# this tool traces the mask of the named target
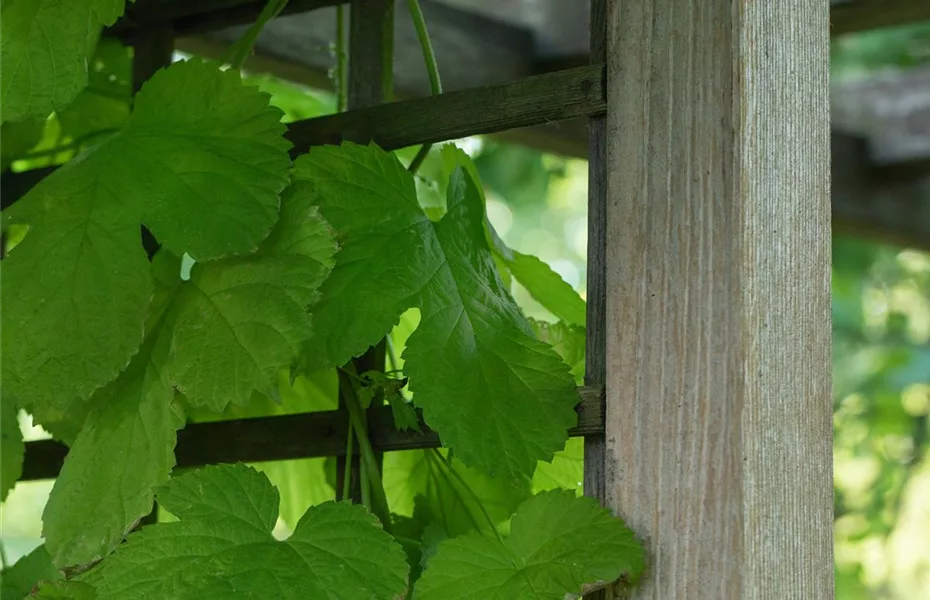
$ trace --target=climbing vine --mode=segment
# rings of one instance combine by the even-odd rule
[[[467,154],[452,145],[421,149],[408,169],[397,155],[371,145],[322,146],[291,160],[281,111],[269,105],[268,95],[244,83],[238,70],[192,57],[158,71],[128,105],[120,95],[97,95],[126,108],[89,135],[71,135],[75,156],[2,213],[5,246],[2,266],[3,498],[21,473],[23,446],[15,416],[21,408],[71,449],[43,513],[45,544],[4,572],[4,594],[50,598],[474,598],[564,598],[643,571],[643,552],[623,522],[574,490],[559,490],[552,466],[575,422],[583,355],[584,302],[544,262],[506,247],[487,222],[482,184]],[[334,408],[337,377],[363,462],[362,505],[321,500],[301,514],[282,506],[279,491],[257,469],[242,464],[175,470],[176,433],[185,423],[248,414]],[[33,138],[51,113],[63,129],[76,102],[104,113],[89,93],[98,68],[86,42],[122,14],[122,1],[82,0],[67,4],[9,0],[2,7],[2,109],[5,165],[27,153],[7,142]],[[441,450],[388,453],[379,466],[367,435],[364,412],[375,403],[389,403],[398,428],[418,428],[415,405],[444,442]],[[508,292],[514,278],[561,320],[553,324],[529,321]],[[387,336],[392,341],[387,373],[355,371],[350,361]],[[285,6],[272,0],[257,24],[231,49],[229,63],[240,66],[262,26]],[[413,171],[430,159],[433,184],[445,193],[423,200]],[[137,528],[156,502],[174,519]],[[315,386],[317,401],[290,400],[299,386]],[[333,461],[320,467],[318,486],[332,488]],[[127,58],[121,46],[102,39],[96,50]],[[292,528],[284,541],[272,535],[280,515]],[[142,246],[140,224],[158,241],[156,250]],[[412,1],[421,41],[429,48],[422,15]],[[440,85],[431,51],[426,54],[436,93]],[[537,470],[550,473],[542,485]]]

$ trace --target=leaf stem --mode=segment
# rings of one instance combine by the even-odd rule
[[[346,24],[345,16],[346,10],[344,4],[339,4],[336,8],[336,56],[335,85],[337,96],[337,112],[345,112],[347,105],[347,69]]]
[[[351,473],[354,439],[354,428],[350,423],[348,428],[346,454],[346,459],[344,471],[343,488],[341,498],[346,499],[350,498],[351,488]]]
[[[231,47],[221,62],[229,65],[236,70],[241,70],[243,64],[251,52],[256,41],[266,24],[279,15],[286,6],[289,0],[268,0],[258,18],[249,28]]]
[[[361,459],[367,468],[366,479],[371,485],[370,491],[374,493],[371,504],[371,511],[381,520],[385,530],[390,530],[390,515],[381,477],[373,448],[368,437],[367,428],[357,396],[353,382],[346,376],[344,390],[343,399],[349,413],[350,419],[359,443]],[[350,363],[348,370],[355,370]],[[364,483],[362,489],[364,495]]]
[[[438,95],[442,93],[442,86],[435,54],[432,47],[424,17],[418,0],[407,0],[408,5],[423,55],[429,79],[431,95]],[[432,144],[423,144],[407,169],[410,173],[415,174],[429,154]]]

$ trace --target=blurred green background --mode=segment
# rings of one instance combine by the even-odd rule
[[[930,599],[930,467],[927,456],[930,403],[930,254],[837,236],[833,244],[836,564],[837,598],[844,600],[873,599],[915,600]],[[474,159],[487,190],[489,218],[504,241],[515,250],[539,256],[583,295],[585,287],[587,165],[584,161],[557,157],[476,137],[458,142]],[[114,43],[102,43],[91,66],[91,84],[72,106],[44,123],[3,124],[0,168],[18,170],[64,162],[100,135],[119,127],[129,112],[129,51]],[[852,35],[835,40],[832,59],[834,80],[862,77],[879,70],[907,68],[930,63],[930,23]],[[41,542],[41,513],[52,482],[19,483],[2,507],[2,540],[7,565]],[[334,112],[335,104],[330,94],[304,89],[264,76],[248,78],[270,93],[289,121]],[[529,316],[545,320],[554,319],[515,283],[513,293]],[[302,469],[322,474],[322,461],[282,464],[279,483]],[[319,491],[292,486],[285,494],[298,495],[293,504],[305,506],[321,498]],[[426,196],[438,194],[426,164],[419,190]],[[44,435],[23,418],[24,429],[31,440]]]

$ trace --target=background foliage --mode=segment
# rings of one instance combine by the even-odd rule
[[[834,239],[833,252],[837,597],[845,600],[884,598],[896,600],[930,598],[930,553],[925,533],[930,530],[930,467],[927,457],[930,404],[930,255],[839,236]],[[486,189],[488,214],[498,234],[510,248],[539,256],[579,292],[584,293],[586,236],[586,164],[477,138],[460,142],[472,156]],[[22,170],[63,162],[124,123],[130,114],[129,71],[130,51],[107,40],[100,45],[92,63],[88,87],[73,104],[44,122],[32,121],[3,125],[0,168]],[[451,472],[486,502],[491,521],[502,527],[521,499],[439,453],[416,451],[387,455],[385,481],[388,495],[415,537],[437,541],[484,526],[473,499],[461,485],[447,483]],[[881,69],[905,68],[930,63],[930,23],[848,36],[834,42],[833,68],[834,78],[860,77]],[[292,531],[306,508],[333,497],[334,470],[331,461],[312,459],[258,465],[281,490],[281,514],[274,531],[278,538]],[[2,507],[2,538],[6,564],[14,562],[40,542],[40,517],[51,485],[50,481],[18,484]],[[336,377],[329,372],[290,381],[283,375],[277,391],[283,403],[260,397],[246,409],[230,407],[227,418],[334,408]],[[335,104],[330,95],[303,89],[264,75],[246,78],[268,92],[289,121],[334,112]],[[560,348],[570,365],[583,365],[583,346],[578,345],[579,333],[545,326],[556,317],[514,280],[513,294],[528,316],[538,320],[538,332]],[[574,439],[552,464],[541,467],[525,491],[569,487],[581,492],[581,443]],[[432,179],[442,168],[441,152],[437,148],[423,168],[418,183],[422,196],[440,210],[444,197]],[[416,310],[406,313],[392,335],[398,358],[419,317]],[[418,511],[432,514],[439,525],[428,532],[415,531]],[[19,415],[29,440],[46,435]],[[414,479],[391,477],[403,467],[417,473]],[[425,489],[426,502],[414,503],[413,492]],[[175,519],[162,510],[160,520]],[[399,153],[407,161],[413,151]]]

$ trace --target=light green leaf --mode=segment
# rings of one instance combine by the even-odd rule
[[[163,600],[274,598],[281,599],[331,598],[341,600],[390,599],[404,597],[408,568],[402,550],[365,509],[357,505],[329,502],[308,510],[289,539],[280,543],[270,535],[278,511],[278,494],[263,475],[244,465],[208,467],[173,479],[158,494],[159,503],[181,520],[147,527],[131,536],[112,556],[81,578],[96,587],[99,600],[130,600],[156,597]]]
[[[59,580],[63,577],[53,566],[49,555],[44,545],[40,545],[9,567],[4,569],[0,575],[0,598],[12,600],[20,600],[26,597],[37,583],[41,581],[54,581]]]
[[[458,459],[453,459],[450,465],[444,457],[444,451],[424,450],[411,450],[386,453],[383,459],[384,487],[392,512],[403,516],[418,517],[439,526],[449,537],[477,531],[492,534],[481,509],[482,505],[496,526],[508,521],[517,507],[530,496],[528,477],[513,481],[490,477],[478,470],[466,467]]]
[[[532,493],[556,489],[574,490],[578,496],[583,495],[584,483],[584,439],[580,437],[573,437],[568,440],[564,449],[556,453],[551,462],[540,461],[532,478]]]
[[[136,108],[125,129],[53,173],[3,215],[3,225],[25,223],[30,231],[3,262],[3,378],[5,387],[26,405],[45,404],[61,408],[74,398],[85,399],[124,369],[142,341],[142,326],[152,291],[139,231],[140,221],[150,226],[167,249],[204,258],[254,250],[274,224],[289,162],[278,111],[267,106],[267,97],[240,84],[238,73],[223,72],[200,61],[177,63],[155,75],[137,97]]]
[[[75,581],[54,581],[52,582],[43,582],[39,585],[37,593],[32,596],[35,600],[97,600],[96,592],[92,586],[83,582]]]
[[[316,202],[324,217],[334,228],[340,249],[333,272],[322,288],[322,299],[314,309],[317,326],[307,352],[311,365],[339,366],[360,355],[384,336],[398,320],[401,313],[416,303],[416,291],[424,286],[441,257],[437,255],[431,232],[432,225],[417,203],[412,177],[392,155],[375,148],[346,143],[339,147],[326,146],[317,148],[295,161],[295,177],[311,182],[317,192]]]
[[[525,287],[532,297],[559,319],[570,325],[585,326],[586,304],[575,289],[570,285],[546,263],[534,256],[511,250],[509,257],[503,257],[504,262],[513,277]]]
[[[491,600],[561,600],[611,582],[624,575],[634,581],[644,569],[644,551],[628,528],[592,499],[575,497],[571,492],[553,491],[539,494],[521,505],[513,518],[510,535],[503,543],[493,538],[469,535],[441,542],[436,554],[430,560],[423,576],[417,583],[415,593],[418,600],[468,600],[481,598]]]
[[[524,316],[501,283],[489,251],[480,191],[473,179],[458,168],[449,186],[447,215],[437,223],[429,221],[417,203],[412,178],[394,157],[374,146],[347,145],[317,148],[297,160],[296,177],[314,182],[322,215],[333,225],[342,248],[316,314],[318,329],[310,351],[336,364],[360,353],[391,329],[405,309],[417,304],[422,316],[419,326],[407,343],[404,366],[416,404],[423,408],[426,420],[466,465],[479,467],[508,479],[531,475],[537,460],[547,460],[566,443],[567,431],[577,420],[573,407],[579,400],[568,368],[551,348],[535,339]]]
[[[87,56],[103,26],[110,25],[123,13],[125,2],[121,0],[4,0],[0,18],[0,62],[4,65],[0,77],[0,103],[3,107],[3,121],[16,121],[27,117],[43,118],[68,104],[87,83]]]
[[[66,163],[12,207],[16,211],[37,210],[41,216],[29,215],[30,231],[2,263],[2,367],[4,388],[25,404],[49,405],[63,410],[74,398],[87,399],[94,390],[116,377],[142,342],[144,319],[152,296],[152,285],[145,254],[140,243],[139,221],[130,203],[122,201],[104,181],[107,164],[91,160]]]
[[[152,267],[158,282],[146,343],[125,372],[91,399],[96,410],[87,417],[51,494],[44,516],[46,543],[58,567],[91,563],[110,552],[139,518],[152,509],[152,487],[165,481],[174,462],[175,430],[183,424],[171,406],[176,388],[184,393],[186,402],[220,411],[231,401],[244,405],[255,390],[271,387],[279,369],[289,366],[310,329],[308,307],[317,296],[317,287],[330,269],[334,250],[329,229],[309,202],[307,187],[299,184],[289,189],[282,201],[281,220],[256,254],[198,263],[189,281],[180,281],[180,260],[163,251],[156,254]]]
[[[285,188],[290,164],[287,152],[291,144],[282,137],[286,129],[280,121],[281,111],[268,105],[268,96],[242,84],[238,71],[220,71],[216,65],[196,59],[177,63],[157,72],[144,86],[136,98],[133,113],[123,134],[115,138],[109,149],[111,175],[134,193],[145,223],[164,246],[179,256],[187,251],[197,261],[253,251],[266,236],[278,217],[279,193]]]
[[[329,227],[309,203],[312,197],[308,184],[297,182],[283,197],[280,225],[253,255],[197,263],[191,271],[191,278],[182,285],[166,318],[170,333],[159,336],[157,351],[167,358],[165,365],[167,375],[191,404],[222,411],[229,402],[245,406],[255,389],[269,390],[276,381],[278,369],[289,366],[310,334],[309,308],[319,297],[318,289],[330,272],[335,251]]]
[[[88,415],[56,480],[43,514],[43,534],[54,564],[60,568],[86,564],[103,557],[116,546],[135,523],[152,510],[152,487],[165,481],[175,463],[173,450],[176,442],[176,430],[183,425],[169,407],[175,393],[151,355],[152,343],[148,343],[125,371],[114,381],[99,391],[90,401],[96,408]]]
[[[551,323],[534,319],[528,319],[538,339],[552,346],[570,368],[578,386],[583,383],[585,371],[586,336],[585,327],[567,324],[563,322]]]
[[[25,448],[18,420],[19,407],[8,397],[0,401],[0,501],[5,500],[8,493],[15,485],[22,472],[24,452]]]

